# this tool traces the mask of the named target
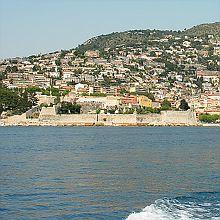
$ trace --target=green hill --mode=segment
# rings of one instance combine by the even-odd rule
[[[199,36],[208,35],[208,34],[213,35],[220,36],[220,22],[216,22],[216,23],[203,24],[195,26],[182,32],[185,35]]]
[[[141,44],[146,45],[150,42],[147,41],[154,39],[162,37],[164,35],[170,34],[177,35],[185,35],[200,36],[210,34],[220,36],[220,22],[215,22],[217,23],[206,24],[202,24],[183,31],[155,30],[136,30],[121,32],[117,32],[105,35],[101,35],[90,39],[83,44],[77,47],[78,51],[84,52],[88,50],[102,50],[105,48],[114,48],[118,46],[124,45],[126,47],[137,45]]]
[[[114,48],[118,46],[122,46],[123,45],[127,47],[136,45],[141,44],[145,44],[147,43],[149,39],[154,39],[157,37],[161,37],[162,35],[169,34],[178,33],[176,32],[171,31],[151,30],[131,30],[133,31],[117,32],[92,38],[87,41],[83,44],[78,47],[77,49],[81,51],[92,50],[101,50],[105,48]]]

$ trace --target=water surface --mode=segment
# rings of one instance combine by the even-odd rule
[[[69,219],[100,220],[130,219],[177,219],[219,219],[220,215],[220,171],[220,128],[191,127],[0,127],[0,219]],[[138,214],[129,215],[134,212]],[[140,212],[145,208],[144,212]]]

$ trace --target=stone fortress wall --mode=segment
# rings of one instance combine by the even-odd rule
[[[189,110],[187,111],[162,111],[161,114],[108,114],[66,114],[58,115],[55,107],[43,107],[40,113],[39,118],[31,119],[25,113],[20,116],[13,116],[6,119],[2,119],[1,123],[5,125],[35,125],[42,126],[40,125],[57,126],[79,125],[86,126],[100,125],[107,126],[145,126],[150,125],[154,126],[171,125],[182,125],[191,126],[198,125],[198,122],[196,118],[195,113]]]
[[[196,121],[196,117],[195,113],[190,110],[186,111],[162,111],[161,114],[161,118],[162,122],[169,124],[175,123],[179,123],[188,124],[195,123]]]
[[[121,125],[127,126],[132,125],[136,126],[137,125],[195,125],[198,123],[194,112],[190,111],[191,110],[185,111],[162,111],[161,114],[145,114],[141,115],[135,114],[82,114],[64,114],[60,115],[56,114],[54,110],[50,110],[51,114],[48,114],[49,110],[47,110],[44,115],[41,111],[39,121],[50,122],[55,122],[59,124],[82,125],[104,125],[108,126]]]

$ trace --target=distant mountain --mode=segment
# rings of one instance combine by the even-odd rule
[[[87,50],[102,50],[105,48],[114,48],[121,45],[125,45],[126,47],[133,46],[139,44],[147,44],[148,40],[152,40],[158,38],[156,37],[161,37],[164,35],[172,34],[175,35],[186,35],[199,36],[209,34],[217,35],[220,36],[220,22],[219,22],[214,23],[197,25],[187,30],[182,31],[158,30],[136,30],[121,32],[117,32],[105,35],[101,35],[90,39],[81,45],[76,48],[80,51],[84,52]]]
[[[220,36],[220,22],[216,22],[216,23],[203,24],[195,26],[182,32],[182,33],[187,35],[198,36],[207,35],[207,34]]]

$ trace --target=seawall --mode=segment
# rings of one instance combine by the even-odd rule
[[[6,119],[1,120],[2,125],[17,125],[30,126],[34,125],[39,126],[80,126],[78,125],[85,126],[194,126],[199,125],[194,112],[190,111],[164,111],[159,114],[139,114],[141,115],[135,114],[109,114],[111,115],[103,114],[64,114],[60,115],[55,112],[49,115],[47,110],[47,114],[40,114],[39,119],[28,119],[24,117],[24,115],[20,116],[16,116],[10,117]]]

